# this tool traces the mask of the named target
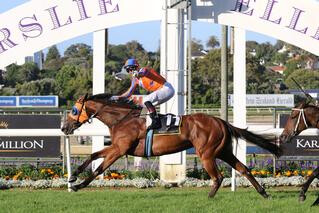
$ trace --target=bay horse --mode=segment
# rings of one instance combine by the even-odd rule
[[[232,154],[232,137],[236,138],[242,138],[259,146],[278,156],[281,154],[281,149],[277,146],[267,137],[257,135],[244,129],[237,128],[221,119],[201,113],[196,114],[182,116],[181,127],[181,133],[178,135],[154,135],[152,150],[153,156],[157,156],[179,152],[194,147],[198,156],[201,160],[203,166],[211,178],[213,182],[209,197],[214,197],[222,182],[223,177],[216,164],[216,158],[223,160],[247,178],[255,188],[263,197],[267,198],[268,196],[264,189],[256,180],[247,168]],[[145,118],[140,117],[142,108],[131,101],[127,100],[110,100],[111,95],[105,94],[99,94],[91,96],[83,96],[78,99],[66,119],[61,130],[67,135],[71,134],[84,123],[89,122],[93,117],[98,119],[104,123],[109,128],[112,144],[100,151],[91,154],[89,158],[73,172],[68,182],[72,182],[76,181],[78,175],[94,160],[101,158],[105,158],[101,164],[92,174],[79,184],[72,186],[73,192],[85,187],[100,174],[104,172],[111,164],[124,155],[128,155],[144,157],[145,136],[147,131]]]
[[[308,104],[306,100],[293,109],[289,117],[282,133],[279,138],[281,143],[286,143],[290,142],[293,137],[299,135],[303,131],[308,128],[319,128],[319,107],[314,105]],[[303,202],[306,198],[306,193],[310,185],[315,178],[319,178],[319,167],[317,167],[309,177],[307,181],[303,184],[299,196],[299,201]],[[316,201],[311,205],[319,205],[319,195]]]

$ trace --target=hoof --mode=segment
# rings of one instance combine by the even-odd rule
[[[78,191],[78,187],[77,189],[76,185],[71,186],[70,188],[73,192],[77,192]]]
[[[208,198],[210,199],[214,198],[215,194],[216,193],[213,194],[209,193]]]
[[[76,181],[77,179],[77,177],[72,175],[68,181],[70,183],[72,183]]]
[[[299,198],[299,202],[304,202],[306,200],[306,196],[304,195],[300,195]]]
[[[266,199],[271,199],[271,196],[264,192],[264,193],[260,195],[264,196],[262,197]]]

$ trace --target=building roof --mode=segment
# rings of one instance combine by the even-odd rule
[[[281,73],[285,70],[285,66],[281,66],[277,65],[279,66],[273,66],[267,67],[272,71]]]

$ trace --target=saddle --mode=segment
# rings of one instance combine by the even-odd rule
[[[167,135],[180,134],[180,128],[182,120],[182,116],[177,116],[173,114],[168,114],[164,115],[159,113],[159,117],[161,121],[161,128],[157,129],[151,129],[147,131],[145,141],[144,155],[148,158],[152,156],[152,151],[153,135]]]

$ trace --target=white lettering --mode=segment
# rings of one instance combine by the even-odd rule
[[[39,140],[41,141],[32,140],[34,141],[0,141],[0,149],[13,149],[17,150],[17,149],[21,150],[26,149],[43,149],[44,147],[44,140]]]
[[[318,144],[316,143],[318,143],[317,140],[312,140],[312,148],[317,147],[315,148],[319,148]]]
[[[305,146],[301,143],[305,140],[303,139],[297,139],[297,148],[301,148],[299,147],[304,148]]]
[[[304,145],[304,147],[307,147],[311,148],[311,147],[310,143],[307,139]]]

